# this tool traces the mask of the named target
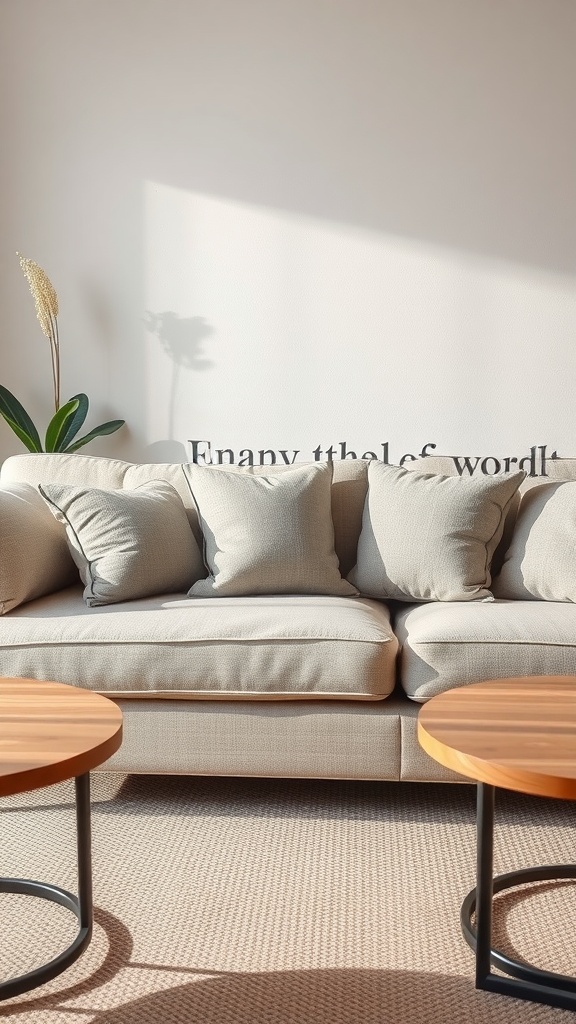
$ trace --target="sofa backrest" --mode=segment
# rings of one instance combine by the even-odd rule
[[[24,482],[36,485],[51,482],[70,485],[110,489],[125,487],[131,489],[151,480],[168,480],[179,493],[186,508],[193,531],[200,541],[200,530],[196,510],[180,464],[134,464],[112,459],[76,454],[56,454],[44,453],[18,455],[7,458],[0,470],[0,485],[12,482]],[[367,460],[349,459],[333,462],[332,511],[335,539],[335,549],[338,556],[342,575],[346,576],[355,564],[358,539],[360,533],[364,503],[367,489]],[[214,468],[257,475],[269,475],[289,471],[289,466],[265,466],[243,467],[223,465]]]
[[[108,458],[78,454],[57,454],[43,453],[18,455],[7,458],[0,470],[0,483],[23,482],[35,485],[49,482],[106,489],[123,488],[132,489],[152,479],[167,480],[177,489],[187,510],[192,529],[200,540],[200,530],[195,507],[180,464],[134,464]],[[368,459],[335,460],[333,467],[332,506],[336,550],[342,575],[346,576],[354,566],[367,488]],[[546,466],[548,477],[527,477],[520,489],[521,493],[532,487],[553,480],[576,480],[576,459],[548,459]],[[405,468],[422,472],[458,475],[456,461],[450,456],[433,455],[407,463]],[[510,541],[520,501],[520,494],[509,510],[502,540],[494,556],[493,575],[499,570]],[[243,467],[223,465],[215,468],[254,475],[269,475],[289,471],[289,466],[263,466]]]
[[[341,572],[345,577],[355,564],[357,545],[361,527],[363,509],[367,488],[367,460],[352,459],[333,462],[332,505],[336,553],[339,559]],[[134,464],[129,466],[123,481],[123,486],[133,488],[152,479],[164,479],[169,481],[178,491],[187,509],[193,530],[199,539],[199,526],[194,504],[180,464]],[[289,466],[270,465],[246,467],[224,465],[213,468],[261,476],[281,474],[290,470]]]

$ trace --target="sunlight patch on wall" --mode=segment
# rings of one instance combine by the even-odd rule
[[[299,448],[303,459],[315,448],[346,441],[350,448],[366,450],[390,441],[393,462],[397,452],[417,450],[426,442],[435,442],[438,451],[475,450],[479,445],[500,454],[511,445],[545,444],[560,446],[571,437],[573,400],[564,399],[567,379],[576,380],[576,281],[541,271],[358,228],[146,182],[145,186],[147,415],[148,440],[205,438],[222,447]]]

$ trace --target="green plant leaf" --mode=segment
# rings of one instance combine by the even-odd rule
[[[0,413],[14,432],[30,452],[42,452],[42,446],[38,432],[33,422],[21,404],[9,390],[0,385]]]
[[[60,443],[67,430],[68,425],[70,420],[78,410],[80,404],[78,399],[72,399],[62,406],[61,406],[49,422],[46,432],[45,443],[45,452],[56,452],[60,450]]]
[[[69,401],[78,400],[78,405],[77,410],[67,423],[65,431],[59,438],[55,451],[63,452],[67,450],[68,446],[81,428],[87,416],[89,405],[89,401],[87,395],[82,392],[72,397]]]
[[[125,424],[125,420],[113,420],[106,422],[95,428],[75,442],[66,449],[67,452],[73,452],[85,445],[95,438],[103,435],[110,434],[116,431]]]

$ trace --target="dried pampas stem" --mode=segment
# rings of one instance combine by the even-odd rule
[[[28,282],[36,307],[37,316],[43,332],[49,339],[51,350],[52,368],[55,408],[57,412],[60,406],[60,357],[57,319],[58,313],[58,300],[56,292],[45,271],[35,262],[17,253],[21,268]]]

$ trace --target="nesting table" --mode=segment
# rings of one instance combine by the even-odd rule
[[[16,678],[0,678],[0,797],[48,786],[71,778],[75,779],[78,880],[78,896],[56,886],[26,879],[0,878],[0,893],[32,895],[56,903],[72,911],[78,919],[79,931],[70,946],[47,964],[23,975],[0,983],[0,1000],[20,995],[56,977],[77,959],[90,942],[93,924],[90,807],[90,770],[101,764],[119,748],[122,740],[122,716],[118,707],[110,700],[90,691],[58,683]]]
[[[476,987],[576,1011],[576,978],[541,970],[523,961],[514,960],[492,947],[491,932],[493,895],[514,886],[542,880],[576,878],[576,864],[550,865],[523,869],[493,878],[493,848],[495,787],[536,795],[576,800],[576,676],[539,676],[493,680],[464,686],[433,697],[420,710],[418,721],[418,738],[424,750],[440,763],[477,782],[477,884],[462,903],[461,926],[465,939],[476,952]],[[509,976],[492,973],[492,966]],[[476,914],[476,927],[471,923]]]

